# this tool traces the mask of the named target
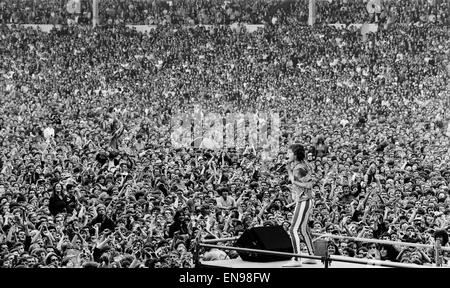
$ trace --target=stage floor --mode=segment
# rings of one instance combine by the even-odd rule
[[[252,262],[244,261],[240,258],[235,259],[226,260],[208,261],[201,261],[201,265],[205,267],[210,267],[219,268],[219,267],[226,268],[284,268],[288,269],[297,268],[325,268],[323,263],[319,261],[315,264],[302,264],[302,267],[283,267],[289,260],[285,261],[267,262],[266,263],[260,262]],[[372,265],[352,263],[349,263],[333,261],[329,266],[329,268],[387,268],[385,267]]]

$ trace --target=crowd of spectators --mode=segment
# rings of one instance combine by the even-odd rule
[[[99,0],[99,14],[101,23],[110,24],[154,25],[175,24],[182,24],[186,25],[199,24],[215,25],[220,24],[226,25],[235,23],[256,24],[263,24],[275,22],[294,22],[308,24],[309,0],[174,0],[170,1],[162,0]],[[450,26],[450,0],[383,0],[322,0],[316,2],[316,24],[385,23],[424,24],[429,23]],[[78,23],[89,24],[92,14],[92,0],[81,0],[81,12],[76,15],[68,13],[66,9],[67,0],[1,0],[0,5],[1,16],[0,21],[4,23],[27,24],[64,24],[76,18]],[[374,11],[367,7],[372,7],[373,2],[381,8]]]
[[[265,24],[276,18],[294,18],[306,24],[308,14],[308,3],[304,0],[299,1],[287,0],[252,0],[248,1],[242,0],[229,1],[225,0],[175,0],[171,1],[153,0],[99,0],[99,14],[101,22],[107,24],[161,25],[168,24],[231,24],[237,22],[251,24]],[[68,1],[56,0],[41,0],[37,1],[29,0],[10,0],[0,2],[3,23],[30,24],[65,24],[69,18],[71,20],[78,15],[78,22],[85,22],[92,17],[92,0],[81,0],[81,12],[76,15],[68,13],[65,6]]]
[[[235,252],[195,250],[198,239],[236,236],[252,226],[281,225],[287,230],[294,209],[284,164],[287,144],[297,141],[305,144],[317,183],[313,186],[316,202],[309,224],[314,232],[429,244],[440,238],[446,246],[450,224],[448,111],[449,87],[449,26],[428,24],[421,26],[395,24],[363,39],[358,30],[342,30],[326,26],[312,27],[274,23],[252,33],[224,26],[183,28],[179,25],[162,25],[146,34],[113,23],[106,27],[65,26],[47,33],[29,28],[1,26],[0,61],[0,267],[194,267],[197,252],[204,261],[238,257]],[[262,158],[262,147],[249,146],[223,149],[211,149],[192,147],[174,148],[171,138],[173,119],[177,113],[192,113],[195,104],[208,113],[264,113],[281,115],[280,149],[273,159]],[[419,264],[434,263],[434,250],[336,240],[328,248],[332,254]]]
[[[405,0],[396,1],[392,0],[385,0],[381,1],[377,0],[332,0],[328,1],[318,1],[317,8],[317,23],[327,24],[338,23],[348,24],[353,23],[384,23],[421,24],[432,23],[438,25],[450,25],[450,1],[446,0],[415,0],[411,1]],[[380,8],[371,8],[377,6]]]
[[[0,23],[15,24],[67,24],[68,20],[72,20],[76,17],[68,12],[66,6],[68,0],[2,0],[0,3]],[[91,1],[81,0],[81,14],[77,15],[79,19],[77,23],[84,24],[89,24],[91,20],[92,11]]]
[[[308,12],[308,3],[304,0],[297,1],[289,0],[277,0],[269,1],[253,0],[249,1],[241,0],[230,1],[218,0],[209,1],[203,0],[150,1],[131,1],[114,0],[110,1],[101,2],[100,15],[103,23],[156,25],[169,23],[190,25],[195,24],[222,25],[235,23],[258,24],[268,23],[277,18],[294,18],[298,21],[307,22]]]

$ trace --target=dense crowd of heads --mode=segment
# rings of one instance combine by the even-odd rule
[[[174,0],[170,1],[156,0],[99,0],[99,14],[101,22],[105,24],[161,25],[170,24],[205,24],[212,25],[237,23],[256,24],[262,24],[276,22],[301,23],[306,24],[308,20],[309,0]],[[382,24],[401,23],[407,24],[412,23],[450,25],[450,0],[395,0],[321,0],[316,2],[316,24],[323,24],[378,23]],[[81,13],[74,14],[68,13],[66,6],[67,1],[47,0],[1,0],[0,5],[0,19],[2,23],[29,24],[66,24],[68,20],[86,24],[90,22],[92,15],[92,0],[81,0]]]
[[[308,27],[274,22],[250,34],[244,27],[197,27],[183,28],[179,25],[162,25],[146,34],[118,25],[94,29],[81,26],[69,26],[46,33],[28,28],[1,26],[0,99],[0,259],[1,267],[192,267],[197,252],[204,261],[238,257],[235,252],[195,250],[198,239],[237,236],[250,227],[266,225],[281,225],[288,230],[294,207],[284,163],[288,143],[301,142],[307,149],[307,159],[313,165],[315,205],[309,224],[313,232],[431,244],[438,238],[446,245],[450,221],[448,112],[449,86],[449,28],[444,25],[393,25],[362,38],[359,30],[341,30],[326,26]],[[281,117],[279,147],[273,158],[262,157],[264,149],[250,145],[235,148],[211,149],[192,147],[173,147],[173,118],[179,113],[192,114],[194,105],[199,105],[204,113],[264,113]],[[434,262],[434,250],[333,240],[328,247],[331,254],[422,264]]]
[[[450,20],[449,14],[450,2],[447,0],[429,0],[401,1],[386,0],[382,1],[372,0],[367,1],[349,0],[334,0],[326,1],[320,1],[317,5],[317,23],[344,23],[348,24],[353,23],[373,23],[388,24],[392,23],[415,24],[423,24],[430,23],[438,25],[450,25]]]

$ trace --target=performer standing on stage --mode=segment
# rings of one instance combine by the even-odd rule
[[[309,255],[314,255],[314,250],[312,238],[308,222],[309,216],[314,204],[314,199],[312,190],[313,180],[311,175],[312,169],[305,159],[305,148],[300,144],[292,144],[288,152],[289,162],[286,166],[291,184],[291,191],[296,204],[294,213],[289,231],[294,251],[297,255],[301,252],[300,245],[299,231],[306,243]],[[283,266],[288,267],[297,267],[301,266],[300,259],[294,256],[289,264]],[[313,259],[307,259],[302,263],[307,264],[313,264],[317,262]]]

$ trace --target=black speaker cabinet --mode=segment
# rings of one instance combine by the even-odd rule
[[[255,227],[245,231],[236,242],[236,247],[245,248],[276,251],[279,252],[293,253],[293,249],[290,237],[286,231],[280,226],[271,226],[269,227]],[[287,256],[282,256],[263,254],[259,253],[245,252],[237,251],[243,261],[258,262],[263,262],[282,261],[291,259],[293,257]]]

